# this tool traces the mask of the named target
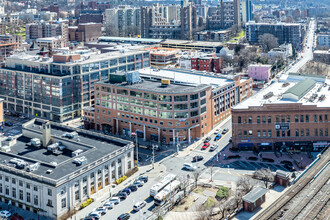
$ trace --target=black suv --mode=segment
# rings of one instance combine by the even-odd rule
[[[144,182],[144,183],[148,182],[148,176],[141,176],[136,179]]]
[[[130,218],[130,217],[129,213],[123,213],[125,214],[121,214],[117,219],[118,220],[126,220]]]
[[[126,192],[122,191],[123,192],[120,192],[116,195],[121,199],[126,199],[128,195]]]

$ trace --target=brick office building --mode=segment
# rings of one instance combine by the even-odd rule
[[[257,149],[261,151],[320,151],[330,143],[330,138],[329,134],[330,124],[329,118],[330,106],[328,98],[330,96],[329,83],[317,83],[313,80],[307,79],[299,82],[286,82],[273,84],[252,97],[236,106],[232,109],[233,147],[242,150],[250,150]]]
[[[195,69],[195,70],[211,72],[220,73],[223,63],[223,58],[221,57],[216,57],[216,54],[214,53],[212,54],[208,54],[208,55],[192,57],[191,60],[191,69]]]
[[[190,72],[180,72],[176,70],[158,70],[144,69],[140,71],[141,80],[137,83],[131,85],[123,80],[121,83],[107,82],[100,82],[95,86],[96,102],[95,110],[90,108],[86,109],[84,113],[85,119],[85,124],[87,128],[94,128],[105,131],[103,132],[124,135],[130,135],[134,130],[140,138],[161,143],[175,143],[176,139],[189,142],[193,139],[202,137],[214,128],[214,126],[230,115],[230,108],[252,94],[252,80],[238,78],[234,80],[225,78],[204,76],[206,75]],[[168,79],[169,86],[165,86],[161,84],[162,79]],[[110,77],[126,77],[118,74]]]

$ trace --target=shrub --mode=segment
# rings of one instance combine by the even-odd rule
[[[90,198],[88,199],[80,205],[81,210],[82,209],[89,205],[93,202],[93,199]]]
[[[119,184],[127,179],[127,176],[123,175],[125,176],[123,176],[116,180],[116,184],[118,185]]]
[[[229,188],[227,187],[219,187],[218,192],[217,190],[216,196],[221,199],[226,198],[229,196]]]

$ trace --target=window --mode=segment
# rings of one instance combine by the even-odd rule
[[[263,130],[263,137],[266,137],[266,130]]]
[[[328,128],[325,128],[325,136],[328,136]]]
[[[282,137],[285,137],[286,135],[285,131],[283,129],[282,131]]]
[[[268,137],[272,137],[272,131],[270,130],[268,130]]]
[[[12,197],[16,198],[16,188],[12,188]]]
[[[206,106],[205,106],[201,108],[201,113],[202,115],[205,111],[206,113]]]
[[[242,131],[240,130],[238,130],[238,137],[241,137],[242,135]]]
[[[319,122],[322,122],[323,120],[323,115],[319,115]]]
[[[290,122],[291,118],[290,115],[287,115],[287,122]]]
[[[75,191],[75,200],[79,200],[79,196],[80,198],[79,194],[79,190]]]
[[[278,116],[276,116],[276,121],[277,123],[280,122],[280,117]]]
[[[323,136],[323,129],[321,127],[319,131],[319,136]]]
[[[31,195],[28,191],[26,194],[26,196],[27,202],[30,203],[31,201]]]
[[[19,190],[19,199],[22,200],[23,200],[23,190]]]
[[[276,132],[276,136],[279,137],[280,137],[280,131],[278,129]]]
[[[241,118],[242,117],[238,116],[238,124],[241,124]]]
[[[38,187],[36,186],[34,186],[34,191],[38,191]]]
[[[283,114],[281,117],[281,122],[285,122],[285,116]]]
[[[62,209],[66,207],[66,198],[63,198],[61,201],[61,207]]]
[[[52,190],[50,189],[48,189],[48,196],[52,196]]]
[[[257,137],[260,137],[261,135],[261,133],[259,129],[257,132]]]
[[[38,196],[36,195],[34,195],[34,205],[38,205]]]
[[[309,120],[309,115],[306,115],[305,118],[305,120],[308,124]]]
[[[295,134],[296,132],[295,136],[298,137],[299,135],[299,129],[296,129]]]
[[[252,124],[252,116],[249,116],[248,121],[249,124]]]
[[[12,178],[12,184],[16,184],[16,179],[14,178]]]
[[[295,115],[295,122],[299,122],[299,116],[297,115]]]
[[[306,130],[306,136],[309,136],[310,134],[310,132],[308,128]]]
[[[300,122],[304,122],[304,115],[300,115]]]
[[[247,131],[245,130],[243,132],[245,138],[247,135]]]
[[[266,117],[264,116],[262,116],[262,123],[266,123]]]
[[[200,93],[200,96],[201,98],[205,96],[206,95],[206,91],[204,91]]]
[[[47,206],[52,207],[53,207],[52,202],[52,200],[48,199]]]
[[[300,136],[303,136],[301,137],[305,136],[305,131],[306,130],[302,129],[300,131]]]
[[[23,181],[21,180],[19,180],[19,186],[23,186]]]
[[[324,118],[325,122],[328,122],[328,115],[326,114],[325,113]]]
[[[30,184],[28,183],[26,183],[26,188],[29,189],[30,189]]]
[[[249,130],[249,136],[252,137],[253,133],[253,131],[251,130]]]
[[[205,104],[206,103],[206,99],[202,99],[200,102],[200,104],[201,106]]]
[[[314,115],[314,122],[317,122],[317,115]]]
[[[291,133],[289,129],[287,132],[287,136],[290,137]]]
[[[198,99],[198,93],[190,95],[190,100],[194,100]]]
[[[260,124],[260,116],[257,116],[257,123]]]
[[[316,128],[315,127],[314,136],[318,136],[318,129]]]
[[[271,116],[268,116],[268,123],[271,123]]]

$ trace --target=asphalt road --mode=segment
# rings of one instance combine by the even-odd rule
[[[316,22],[315,20],[311,20],[306,34],[305,43],[303,50],[300,54],[299,52],[298,61],[289,68],[286,72],[289,73],[296,73],[309,61],[313,59],[313,48],[315,44],[315,39],[314,35],[316,27]]]

